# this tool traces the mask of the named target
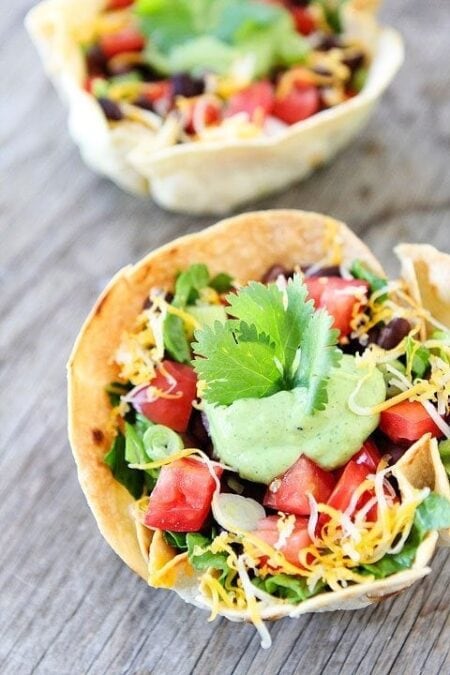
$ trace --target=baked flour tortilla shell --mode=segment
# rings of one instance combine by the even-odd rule
[[[105,386],[117,378],[117,367],[111,359],[124,334],[140,312],[151,287],[172,289],[177,272],[194,263],[205,262],[213,274],[225,271],[243,282],[260,278],[271,265],[281,263],[287,267],[317,263],[327,264],[338,247],[345,265],[358,258],[368,264],[375,273],[383,274],[382,268],[367,247],[342,223],[323,215],[298,211],[280,210],[245,214],[225,220],[204,231],[183,237],[151,253],[135,265],[123,268],[112,280],[100,297],[80,332],[68,364],[69,394],[69,433],[80,482],[103,536],[127,565],[143,578],[158,586],[172,588],[188,602],[205,607],[206,601],[199,596],[198,578],[183,554],[178,557],[158,532],[153,535],[133,520],[133,497],[114,478],[103,460],[112,440],[109,402],[105,392]],[[419,547],[413,568],[382,580],[353,586],[339,592],[323,593],[298,605],[281,604],[277,600],[263,609],[263,617],[269,618],[330,609],[361,607],[405,588],[430,571],[427,565],[433,553],[438,535],[431,532]],[[425,484],[443,494],[448,494],[448,484],[433,441],[425,437],[406,453],[403,459],[404,467],[397,467],[413,485],[421,487]],[[223,611],[231,620],[249,620],[247,612]]]
[[[161,126],[156,116],[135,108],[135,119],[125,119],[116,124],[109,124],[96,99],[84,89],[85,71],[84,57],[79,43],[89,41],[96,18],[105,5],[104,0],[44,0],[30,11],[26,20],[28,30],[41,56],[45,69],[69,109],[69,130],[86,163],[97,172],[107,176],[128,191],[144,195],[149,194],[162,206],[173,211],[200,213],[226,213],[243,202],[269,194],[309,175],[314,169],[330,160],[362,127],[403,61],[403,43],[398,33],[388,28],[380,29],[373,13],[373,0],[357,0],[348,3],[344,19],[346,34],[359,39],[373,48],[373,60],[366,85],[359,95],[335,107],[321,112],[288,128],[278,136],[241,140],[202,141],[176,145],[176,139],[170,118]]]

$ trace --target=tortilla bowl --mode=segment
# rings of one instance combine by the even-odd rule
[[[334,246],[339,245],[344,264],[356,258],[363,260],[375,273],[383,273],[382,267],[365,245],[342,223],[323,215],[298,211],[279,210],[245,214],[225,220],[199,233],[183,237],[151,253],[134,266],[125,267],[112,280],[100,297],[87,319],[75,344],[68,366],[69,394],[69,434],[81,485],[101,532],[111,546],[130,568],[153,586],[173,589],[187,602],[206,609],[212,608],[199,591],[199,578],[187,559],[187,554],[177,554],[165,541],[160,531],[153,532],[136,522],[132,512],[133,498],[113,477],[103,460],[112,439],[109,404],[104,387],[116,378],[118,372],[111,358],[119,344],[123,332],[139,314],[150,287],[172,288],[177,272],[196,262],[206,263],[213,274],[225,270],[243,282],[259,278],[272,265],[282,262],[287,266],[312,264],[325,260]],[[432,531],[419,546],[412,568],[380,580],[357,584],[337,592],[324,592],[297,605],[274,599],[261,609],[261,618],[276,619],[285,616],[294,617],[307,612],[360,608],[399,592],[430,572],[428,565],[438,540],[438,532]],[[412,485],[418,488],[428,487],[445,496],[450,496],[450,489],[435,440],[426,435],[411,447],[392,470],[402,491]],[[219,613],[234,621],[251,620],[248,610],[224,610]],[[442,533],[447,541],[449,533]]]
[[[143,195],[150,195],[158,204],[170,210],[195,213],[224,213],[247,201],[269,194],[307,176],[330,159],[353,138],[365,123],[403,61],[403,46],[400,34],[389,28],[379,29],[372,12],[374,8],[361,2],[350,3],[345,15],[346,32],[373,46],[373,60],[367,82],[360,94],[347,101],[295,124],[275,136],[243,140],[206,140],[177,145],[169,123],[160,127],[147,118],[122,120],[119,124],[109,124],[95,98],[84,90],[84,60],[76,36],[84,33],[104,6],[104,0],[77,2],[73,0],[46,0],[30,11],[25,22],[41,56],[46,70],[69,110],[69,130],[86,163],[96,171],[108,177],[126,190]]]

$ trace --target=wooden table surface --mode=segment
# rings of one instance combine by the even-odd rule
[[[210,225],[215,219],[166,214],[150,202],[131,197],[85,168],[67,134],[64,109],[43,74],[38,58],[23,29],[23,19],[33,0],[17,0],[1,8],[2,87],[0,177],[1,202],[0,297],[1,326],[0,359],[1,422],[0,429],[0,673],[93,673],[211,674],[340,673],[427,673],[450,673],[449,556],[440,550],[433,561],[433,574],[400,597],[362,611],[304,616],[297,621],[283,620],[272,626],[273,647],[269,652],[261,650],[253,627],[219,620],[208,624],[207,615],[186,605],[170,592],[150,590],[121,563],[99,534],[80,490],[66,436],[65,364],[79,327],[106,280],[119,268],[174,237]],[[383,18],[404,32],[407,49],[407,62],[362,136],[332,164],[304,183],[253,207],[295,207],[325,211],[349,223],[373,248],[392,272],[396,272],[392,248],[400,240],[430,242],[448,251],[450,246],[450,14],[447,0],[389,0]]]

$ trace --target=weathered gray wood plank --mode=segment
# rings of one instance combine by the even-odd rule
[[[118,268],[175,236],[210,224],[214,219],[168,215],[150,203],[128,196],[84,167],[66,133],[64,110],[44,77],[36,55],[22,28],[22,19],[33,0],[21,0],[2,9],[1,36],[3,87],[0,132],[0,233],[0,385],[2,390],[0,437],[0,669],[2,673],[177,674],[334,674],[439,673],[450,672],[448,593],[450,574],[448,553],[440,550],[433,563],[433,574],[400,597],[361,612],[316,615],[273,625],[274,646],[269,653],[260,651],[258,639],[250,626],[217,621],[207,624],[206,615],[187,606],[167,592],[149,589],[126,569],[101,539],[78,486],[65,432],[65,362],[80,325],[101,287]],[[383,15],[406,34],[408,61],[363,135],[335,161],[305,183],[257,204],[257,208],[288,207],[322,210],[345,220],[366,238],[391,271],[396,271],[392,248],[400,239],[429,242],[450,251],[450,50],[448,39],[450,16],[442,0],[390,0]]]

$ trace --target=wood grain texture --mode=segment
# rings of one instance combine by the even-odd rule
[[[183,604],[171,593],[149,589],[126,569],[101,539],[79,489],[66,437],[65,363],[79,326],[104,283],[118,268],[173,237],[206,226],[213,220],[169,215],[148,202],[128,196],[84,167],[66,132],[65,111],[43,75],[39,61],[23,30],[23,18],[33,1],[18,0],[3,7],[0,29],[2,60],[3,93],[0,114],[0,230],[0,360],[1,414],[0,437],[0,673],[129,674],[270,675],[279,674],[434,674],[450,672],[448,594],[450,571],[448,552],[440,551],[433,561],[433,574],[400,597],[363,611],[315,615],[272,625],[273,649],[263,653],[252,627],[220,621],[207,623],[205,614]],[[395,272],[392,248],[400,240],[428,242],[450,251],[450,42],[450,14],[443,0],[389,0],[383,17],[402,31],[407,41],[407,62],[363,135],[331,165],[303,184],[251,207],[295,207],[324,211],[349,223]]]

